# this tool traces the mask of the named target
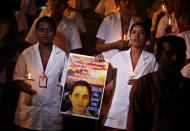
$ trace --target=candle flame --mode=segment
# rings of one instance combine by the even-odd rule
[[[127,40],[127,37],[124,33],[123,39],[124,37],[124,40]]]
[[[165,11],[165,7],[163,3],[162,8],[162,10]]]
[[[28,79],[31,79],[31,75],[32,74],[28,73]]]
[[[171,19],[169,17],[168,22],[168,24],[171,25],[172,23]]]
[[[130,72],[128,74],[130,77],[134,77],[136,74],[134,72]]]

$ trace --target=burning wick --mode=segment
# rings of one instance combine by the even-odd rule
[[[168,21],[168,25],[172,25],[172,21],[169,17]]]
[[[162,8],[162,10],[165,11],[165,7],[163,3]]]
[[[30,80],[31,78],[31,74],[29,72],[27,76],[28,78],[26,79]]]
[[[126,39],[126,35],[125,34],[123,38],[124,38],[125,41]]]
[[[27,79],[27,83],[30,84],[31,76],[30,72],[29,74],[28,72]]]

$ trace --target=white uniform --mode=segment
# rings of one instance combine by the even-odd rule
[[[54,44],[57,45],[61,45],[63,50],[67,52],[69,52],[69,50],[73,50],[75,49],[82,48],[82,46],[79,33],[77,27],[68,19],[64,17],[63,17],[59,24],[57,29],[55,38],[54,39]],[[31,28],[25,40],[30,43],[36,43],[38,41],[37,39],[35,26],[37,21],[40,18],[37,18]]]
[[[61,91],[64,84],[65,80],[67,61],[67,57],[65,53],[60,49],[54,45],[45,71],[45,75],[47,76],[47,87],[45,88],[40,88],[39,85],[39,78],[41,74],[42,76],[44,71],[39,50],[39,43],[36,44],[28,48],[23,52],[21,54],[18,59],[15,69],[14,74],[14,80],[21,80],[25,81],[26,79],[26,74],[31,73],[31,79],[35,79],[29,83],[31,84],[33,89],[37,90],[37,94],[32,95],[33,104],[30,106],[26,105],[25,100],[27,98],[24,91],[23,93],[21,90],[18,103],[15,115],[15,124],[22,127],[35,130],[60,130],[62,127],[62,117],[63,117],[59,112],[61,96]]]
[[[67,18],[71,20],[78,28],[81,33],[86,32],[86,28],[84,22],[84,20],[81,14],[77,11],[67,8],[64,12],[64,14],[63,15]]]
[[[177,36],[181,37],[185,40],[187,49],[186,51],[187,59],[190,58],[190,31],[187,31],[177,34]],[[189,78],[190,78],[190,63],[186,65],[181,71],[183,76]]]
[[[169,16],[167,15],[163,16],[160,20],[157,28],[156,36],[154,37],[159,38],[165,35],[165,30],[168,24],[169,18],[170,17],[171,17],[171,20],[172,24],[171,22],[172,26],[172,32],[179,32],[179,31],[176,18],[175,17],[174,13],[173,13]]]
[[[165,12],[167,13],[166,4],[165,7],[164,5],[165,9],[164,11],[163,10],[160,6],[160,9],[157,11],[153,13],[152,19],[152,23],[150,31],[155,31],[153,30],[157,27],[155,26],[159,26],[155,24],[157,24],[157,19],[158,15],[162,12]]]
[[[119,7],[116,6],[115,0],[100,0],[94,11],[99,14],[105,16],[107,16],[112,13],[115,12],[119,11]]]
[[[128,85],[129,75],[128,73],[133,72],[132,68],[131,55],[130,56],[131,49],[128,49],[130,50],[120,52],[116,54],[113,58],[111,58],[110,62],[113,68],[114,68],[117,70],[116,85],[114,93],[113,98],[110,109],[108,113],[107,119],[104,126],[120,129],[126,129],[127,118],[128,114],[129,104],[129,96],[131,89],[132,85]],[[142,51],[142,53],[134,71],[135,75],[134,79],[136,79],[151,72],[153,72],[157,70],[158,66],[155,58],[153,54],[145,51]]]
[[[97,34],[96,37],[105,40],[104,44],[111,43],[115,42],[122,39],[122,38],[121,34],[122,36],[121,21],[120,12],[115,12],[117,13],[114,13],[106,17],[103,21],[100,26]],[[109,59],[120,50],[116,49],[111,49],[113,50],[106,51],[102,53],[104,57],[104,58]],[[133,19],[131,19],[127,35],[129,36],[127,36],[129,39],[130,30],[131,26],[136,22],[139,21],[133,17],[131,18]]]
[[[81,32],[82,34],[82,32],[86,32],[86,26],[85,28],[84,20],[81,14],[79,14],[81,13],[77,11],[70,8],[68,8],[63,12],[63,16],[64,16],[69,19],[78,27]],[[47,8],[44,8],[41,12],[39,16],[39,18],[43,16],[47,16],[51,17],[52,11],[53,10],[49,7],[45,7]]]
[[[148,18],[151,19],[152,19],[154,13],[159,10],[162,4],[162,1],[160,0],[155,0],[149,7],[146,12]]]
[[[37,8],[36,5],[35,0],[21,0],[20,9],[21,10],[15,11],[14,10],[14,14],[17,21],[18,26],[18,30],[19,32],[24,30],[28,30],[29,27],[28,26],[27,15],[31,15],[36,16],[37,12]]]

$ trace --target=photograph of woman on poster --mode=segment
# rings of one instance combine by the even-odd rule
[[[68,112],[81,115],[92,116],[90,112],[87,109],[86,111],[86,107],[88,107],[90,105],[91,101],[91,86],[85,81],[76,81],[71,87],[69,93],[69,99],[71,103],[71,108],[65,112]]]

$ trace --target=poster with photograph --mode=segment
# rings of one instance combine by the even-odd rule
[[[68,62],[66,79],[64,89],[62,93],[62,98],[61,102],[60,113],[67,114],[73,114],[71,115],[76,116],[94,119],[99,119],[99,115],[100,113],[103,96],[105,84],[109,62],[106,60],[103,62],[99,62],[98,60],[91,56],[82,55],[71,53],[70,54]]]

